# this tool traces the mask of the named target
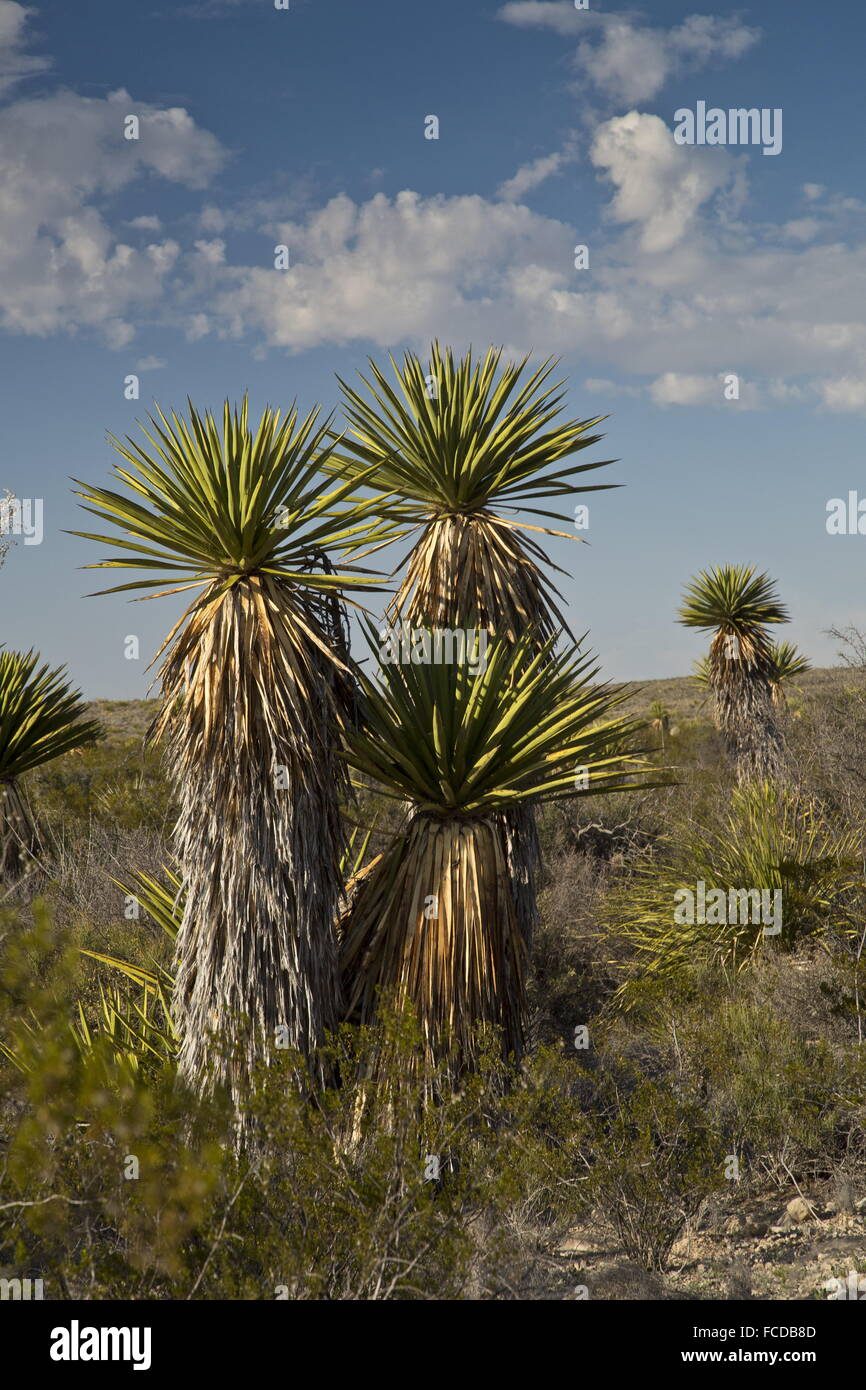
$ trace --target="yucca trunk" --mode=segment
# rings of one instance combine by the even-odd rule
[[[358,888],[343,925],[342,966],[350,1016],[365,1024],[373,1021],[380,993],[413,1009],[425,1047],[421,1070],[427,1077],[446,1052],[459,1068],[471,1067],[476,1057],[478,1025],[492,1025],[501,1038],[504,1057],[520,1057],[524,1046],[527,952],[510,883],[506,850],[500,826],[493,817],[440,818],[419,812]]]
[[[336,757],[335,738],[347,692],[341,675],[324,648],[318,606],[278,580],[250,576],[224,591],[206,593],[174,642],[162,673],[166,705],[154,735],[166,734],[170,766],[178,782],[180,807],[175,839],[187,899],[178,938],[173,1017],[181,1037],[179,1072],[198,1091],[226,1083],[239,1110],[257,1064],[267,1060],[276,1045],[299,1049],[310,1061],[339,1016],[340,995],[334,920],[340,889],[338,866],[343,840],[338,803],[347,775]]]
[[[755,780],[773,780],[783,775],[785,763],[785,744],[770,682],[765,672],[761,652],[756,652],[748,662],[741,660],[726,660],[711,648],[710,683],[713,693],[716,724],[725,739],[729,753],[735,764],[738,783],[743,784]]]
[[[0,882],[13,883],[25,874],[29,862],[42,852],[38,832],[26,799],[17,781],[12,779],[0,781]]]

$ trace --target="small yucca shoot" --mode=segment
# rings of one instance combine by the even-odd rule
[[[0,655],[0,879],[14,882],[41,853],[39,832],[20,781],[24,774],[63,754],[93,742],[101,735],[101,725],[83,718],[86,708],[80,694],[68,683],[65,668],[50,669],[47,665],[39,665],[39,656],[31,651],[26,654],[2,651]]]
[[[806,656],[799,652],[795,644],[787,642],[772,643],[770,650],[770,664],[769,679],[773,702],[777,707],[784,708],[786,704],[786,686],[793,683],[796,677],[812,669],[811,664]]]

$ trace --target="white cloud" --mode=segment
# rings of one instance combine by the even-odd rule
[[[546,27],[567,36],[578,33],[596,18],[590,10],[578,11],[570,0],[563,0],[559,3],[547,2],[543,0],[513,0],[498,11],[498,17],[506,22],[519,27]]]
[[[156,216],[139,216],[127,224],[146,244],[133,248],[109,223],[110,198],[143,177],[155,176],[203,189],[226,159],[221,145],[183,110],[152,107],[120,91],[96,101],[63,90],[51,97],[15,101],[0,111],[0,327],[32,335],[95,328],[116,348],[131,342],[135,315],[146,305],[149,320],[178,327],[192,343],[209,335],[247,336],[253,353],[351,343],[423,346],[435,335],[460,345],[502,342],[514,352],[567,353],[591,371],[587,391],[647,395],[663,405],[719,400],[722,372],[742,377],[741,404],[813,402],[826,409],[866,411],[866,254],[861,203],[805,184],[810,216],[776,226],[744,220],[744,156],[677,146],[661,119],[632,110],[595,128],[590,158],[608,197],[604,238],[533,212],[517,200],[572,158],[569,147],[523,166],[501,187],[499,198],[381,193],[358,203],[343,194],[316,208],[308,188],[200,211],[191,247],[164,235]],[[677,28],[680,58],[692,62],[737,52],[737,32],[687,20]],[[223,234],[228,229],[265,233],[259,264],[232,264]],[[270,248],[280,241],[291,247],[292,270],[275,271]],[[572,253],[577,239],[590,244],[591,270],[576,271]],[[123,117],[134,112],[141,119],[141,140],[123,140]],[[615,17],[584,32],[602,39],[616,28]],[[143,358],[139,370],[156,370],[161,358]],[[542,6],[508,6],[525,17]],[[614,373],[623,373],[632,385],[614,386]]]
[[[0,0],[0,95],[4,94],[25,78],[45,72],[52,66],[49,59],[26,53],[27,30],[31,18],[35,12],[12,0]]]
[[[604,378],[586,378],[583,383],[583,389],[593,394],[602,394],[610,396],[628,396],[634,397],[642,395],[642,388],[617,382]]]
[[[712,62],[734,60],[744,55],[760,38],[760,30],[744,25],[739,18],[692,15],[670,28],[650,27],[635,15],[574,10],[573,4],[537,3],[532,0],[507,4],[498,12],[499,18],[517,27],[548,27],[567,37],[580,36],[574,62],[584,82],[593,84],[610,99],[630,105],[655,98],[669,80],[680,72],[700,70]]]
[[[297,350],[327,341],[344,343],[361,337],[385,344],[407,337],[424,339],[456,328],[490,338],[498,318],[504,325],[521,276],[539,264],[563,264],[571,254],[572,234],[563,224],[537,216],[522,206],[489,202],[478,196],[424,198],[407,190],[391,201],[382,193],[360,206],[342,194],[301,222],[282,225],[278,239],[291,247],[292,270],[276,272],[271,264],[228,271],[226,279],[234,283],[213,301],[214,312],[223,320],[223,331],[239,335],[251,329],[263,330],[269,343]],[[557,282],[545,269],[545,289]]]
[[[227,218],[224,212],[214,205],[206,205],[199,214],[199,225],[202,231],[209,233],[219,234],[224,231],[227,225]]]
[[[613,207],[624,228],[591,245],[591,271],[573,269],[574,228],[522,206],[474,197],[424,197],[410,191],[357,203],[343,195],[279,230],[292,252],[292,270],[275,272],[268,257],[258,266],[213,265],[202,285],[209,312],[190,319],[187,336],[248,336],[266,345],[297,351],[330,343],[403,344],[423,348],[436,335],[456,344],[502,342],[512,350],[568,354],[594,368],[591,388],[604,393],[610,371],[622,372],[660,404],[724,401],[722,375],[735,372],[741,379],[740,406],[810,400],[831,409],[858,409],[859,381],[866,378],[866,245],[800,245],[785,237],[784,227],[729,225],[719,211],[718,180],[692,161],[693,151],[674,147],[681,163],[670,165],[671,134],[657,118],[635,114],[602,127],[598,166],[618,177]]]
[[[679,25],[667,30],[645,27],[626,17],[605,25],[596,39],[586,38],[578,46],[576,62],[581,75],[615,101],[632,104],[655,98],[672,76],[681,72],[699,70],[714,61],[737,59],[759,39],[759,31],[746,28],[736,19],[721,19],[709,16],[691,16]]]
[[[123,243],[94,204],[106,194],[114,194],[143,175],[151,173],[196,189],[202,187],[223,164],[225,155],[216,137],[199,128],[183,108],[162,109],[135,100],[121,89],[102,99],[84,98],[66,90],[45,98],[18,100],[0,110],[0,325],[13,331],[41,335],[68,328],[91,327],[102,329],[113,345],[123,345],[134,333],[124,317],[135,305],[158,299],[181,250],[175,241],[154,242],[139,250]],[[140,139],[127,141],[123,136],[124,117],[135,113],[140,119]],[[137,219],[139,228],[146,230],[150,219]]]
[[[814,240],[822,229],[822,224],[817,218],[808,218],[795,219],[785,224],[782,230],[784,235],[791,240],[806,242]]]
[[[220,239],[215,239],[211,241],[198,240],[194,243],[195,249],[204,263],[208,266],[218,266],[225,263],[225,254],[226,246],[224,241]]]
[[[699,211],[716,193],[732,186],[736,170],[734,162],[726,152],[676,145],[671,131],[659,117],[634,111],[608,121],[598,128],[591,151],[592,163],[606,174],[617,190],[608,211],[616,222],[639,224],[641,248],[649,252],[667,252],[677,245],[690,229]]]
[[[739,394],[736,400],[729,401],[725,395],[727,373],[705,374],[667,372],[650,383],[649,392],[651,399],[657,404],[664,406],[671,405],[692,406],[696,405],[713,406],[728,404],[742,408],[753,407],[758,404],[758,392],[752,383],[739,382],[738,387]]]
[[[496,196],[503,201],[517,201],[530,191],[558,172],[569,159],[569,155],[564,152],[556,152],[522,165],[511,178],[503,182],[497,190]]]
[[[126,225],[133,229],[157,232],[161,230],[161,221],[159,217],[154,215],[146,215],[137,217],[128,221]]]
[[[823,381],[818,384],[819,394],[824,405],[831,410],[845,412],[866,410],[866,375],[858,377],[848,376]]]
[[[164,369],[167,364],[165,360],[153,355],[149,355],[139,360],[136,364],[136,371],[141,372],[146,372]]]
[[[820,199],[826,190],[825,186],[817,183],[804,183],[802,187],[803,193],[807,200],[814,201]]]

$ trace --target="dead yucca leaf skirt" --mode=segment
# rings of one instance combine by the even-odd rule
[[[215,1082],[227,1083],[236,1103],[246,1094],[253,1067],[271,1054],[279,1027],[286,1045],[312,1058],[339,1016],[339,982],[333,922],[341,885],[338,868],[343,839],[337,801],[347,781],[334,749],[344,693],[338,668],[309,634],[316,632],[316,615],[279,581],[250,578],[195,607],[173,644],[162,673],[166,707],[155,732],[167,737],[171,770],[178,782],[180,811],[175,837],[187,899],[178,938],[173,1014],[180,1038],[180,1074],[199,1090]]]
[[[515,643],[531,626],[536,629],[540,641],[553,634],[556,625],[568,627],[555,605],[556,592],[534,560],[546,558],[534,542],[520,538],[514,525],[482,512],[476,516],[448,515],[430,522],[411,555],[406,577],[389,608],[390,617],[399,616],[416,627],[457,628],[474,621]]]
[[[425,1064],[433,1066],[447,1044],[462,1065],[471,1065],[475,1053],[477,1025],[490,1024],[500,1033],[504,1056],[519,1056],[523,1047],[525,1022],[526,951],[510,885],[502,829],[493,818],[441,819],[419,813],[361,884],[343,923],[341,961],[350,1017],[367,1024],[374,1018],[380,993],[413,1009],[424,1040]]]

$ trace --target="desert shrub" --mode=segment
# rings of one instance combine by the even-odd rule
[[[160,750],[142,745],[140,740],[131,739],[120,742],[105,742],[93,748],[59,758],[31,775],[28,787],[47,825],[57,835],[72,822],[94,822],[126,830],[142,827],[162,833],[171,825],[176,813]]]
[[[609,900],[608,929],[623,938],[634,953],[631,974],[667,976],[711,962],[736,973],[765,950],[768,940],[777,949],[789,950],[805,937],[816,938],[826,933],[855,938],[864,904],[860,833],[831,821],[817,801],[780,784],[750,784],[732,791],[726,813],[705,826],[689,822],[674,829],[658,852],[646,855],[633,874]],[[781,890],[782,914],[780,934],[767,937],[755,911],[728,910],[731,892]],[[719,889],[725,896],[720,915],[728,920],[701,922],[696,910],[691,921],[677,921],[675,913],[682,889],[694,892],[701,882],[707,895]],[[625,1003],[632,997],[633,985],[628,980],[621,991]]]
[[[708,1196],[724,1184],[724,1144],[698,1098],[681,1087],[674,1089],[609,1061],[595,1076],[589,1119],[588,1161],[590,1168],[589,1189],[601,1216],[614,1227],[628,1256],[649,1270],[664,1271],[674,1245],[688,1224],[694,1220]]]
[[[69,1025],[84,966],[40,907],[30,928],[6,919],[0,994],[0,1017],[30,1022],[24,1033],[13,1027],[17,1066],[4,1062],[1,1137],[6,1155],[0,1180],[0,1267],[19,1277],[43,1277],[48,1297],[121,1298],[383,1299],[520,1297],[535,1278],[539,1234],[566,1225],[583,1199],[578,1152],[582,1121],[569,1067],[553,1053],[541,1053],[522,1079],[507,1071],[490,1039],[480,1039],[480,1067],[456,1092],[442,1086],[440,1103],[422,1108],[408,1076],[420,1039],[412,1021],[385,1015],[377,1030],[347,1030],[331,1044],[331,1085],[313,1095],[299,1057],[276,1051],[251,1101],[251,1144],[237,1152],[233,1117],[219,1098],[197,1102],[177,1086],[171,1067],[144,1059],[132,1067],[104,1032],[94,1030],[86,1047]],[[378,1084],[366,1082],[371,1055],[377,1060]]]
[[[748,973],[732,978],[713,966],[670,978],[651,977],[626,1015],[612,1012],[596,1029],[602,1055],[628,1057],[668,1090],[697,1096],[709,1122],[722,1139],[726,1154],[738,1158],[738,1179],[749,1185],[828,1175],[841,1165],[853,1171],[866,1139],[866,1056],[858,1043],[855,1020],[837,1010],[837,986],[844,981],[844,971],[827,953],[815,951],[808,955],[766,957]]]

